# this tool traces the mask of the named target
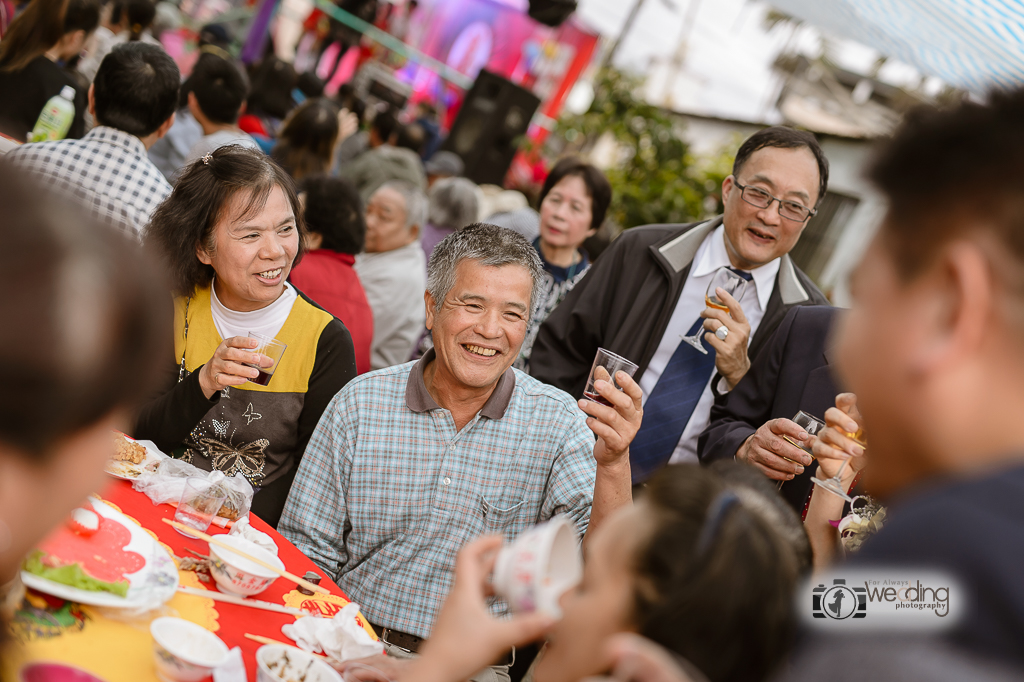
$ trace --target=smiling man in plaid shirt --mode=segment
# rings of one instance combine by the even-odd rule
[[[88,94],[89,108],[99,125],[81,139],[26,144],[6,155],[5,159],[39,179],[50,189],[70,197],[101,221],[138,234],[145,227],[156,208],[172,191],[171,186],[147,156],[147,150],[171,128],[178,100],[180,73],[172,58],[160,47],[137,41],[115,47],[103,60]]]
[[[390,655],[402,658],[415,653],[430,631],[437,612],[451,587],[456,554],[465,542],[481,534],[500,534],[509,542],[522,531],[559,513],[569,516],[581,537],[616,509],[632,502],[628,447],[641,422],[641,390],[625,373],[617,377],[624,390],[600,380],[597,389],[614,407],[576,399],[511,367],[523,341],[542,269],[535,249],[517,233],[492,225],[475,225],[450,235],[437,246],[430,260],[426,298],[427,327],[433,332],[434,348],[416,362],[376,371],[353,380],[330,403],[308,445],[279,525],[279,531],[336,580],[380,633]],[[483,670],[477,680],[507,679],[507,664]]]

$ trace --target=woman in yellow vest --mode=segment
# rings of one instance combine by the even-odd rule
[[[170,197],[158,208],[145,234],[147,245],[155,248],[168,264],[175,295],[175,375],[166,392],[143,409],[134,434],[153,440],[162,449],[207,470],[220,470],[229,476],[241,472],[256,488],[252,511],[275,527],[307,442],[329,401],[356,373],[352,338],[342,322],[323,310],[287,282],[288,274],[303,252],[304,225],[293,183],[284,171],[260,151],[227,145],[201,158],[186,169]],[[277,339],[288,345],[267,386],[252,383],[268,360],[254,351],[258,344],[251,331]]]

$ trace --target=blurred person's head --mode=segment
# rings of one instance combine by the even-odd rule
[[[128,34],[128,41],[132,42],[140,39],[144,31],[150,27],[156,16],[156,4],[151,0],[124,0],[121,4],[121,22],[124,29]]]
[[[243,75],[234,64],[215,55],[205,54],[197,62],[187,82],[190,89],[188,100],[190,111],[204,129],[211,125],[232,125],[236,123],[245,104],[247,93],[247,86]]]
[[[455,177],[461,176],[464,172],[464,162],[458,155],[453,152],[447,151],[437,151],[425,162],[424,167],[427,177],[428,187],[432,187],[435,182],[444,178]]]
[[[277,300],[283,292],[288,275],[303,253],[305,229],[293,181],[280,167],[260,151],[237,145],[226,145],[212,152],[207,160],[200,159],[185,168],[170,196],[159,206],[145,232],[145,240],[167,263],[176,296],[190,296],[215,280],[216,297],[229,309],[244,312],[261,309]]]
[[[112,127],[140,138],[147,147],[164,135],[173,123],[179,95],[180,74],[174,60],[161,48],[141,41],[116,46],[102,61],[89,92],[90,109],[99,125]]]
[[[422,227],[427,219],[428,207],[427,198],[421,190],[410,183],[402,181],[389,181],[373,192],[366,205],[366,232],[365,249],[367,253],[377,253],[391,251],[409,245],[418,239]]]
[[[395,133],[393,142],[394,146],[414,151],[417,155],[421,154],[426,141],[426,133],[421,125],[414,123],[404,125],[400,125]]]
[[[442,376],[446,385],[483,390],[494,385],[517,358],[524,340],[531,313],[541,285],[542,264],[533,246],[516,233],[491,225],[477,223],[448,235],[435,247],[428,265],[428,280],[425,294],[426,326],[431,332],[436,357],[431,370],[435,381]]]
[[[325,83],[313,71],[308,71],[298,75],[296,87],[302,93],[305,98],[316,98],[324,96]]]
[[[540,240],[550,247],[578,249],[586,239],[596,233],[603,221],[611,200],[612,191],[609,182],[602,172],[592,165],[585,163],[576,157],[567,157],[557,162],[548,175],[540,194]]]
[[[867,174],[886,199],[888,213],[851,278],[852,309],[836,330],[838,364],[846,386],[855,393],[866,424],[868,466],[865,470],[865,486],[881,497],[929,477],[967,475],[1020,460],[1024,444],[1012,423],[1024,404],[1024,210],[1024,91],[992,92],[986,105],[966,101],[948,109],[921,108],[909,114],[890,141],[883,143]]]
[[[303,201],[304,220],[307,231],[307,245],[310,250],[325,249],[345,254],[355,255],[363,251],[366,237],[366,223],[361,199],[355,186],[349,181],[324,174],[306,177],[300,185]]]
[[[385,110],[377,112],[370,124],[369,135],[369,144],[371,148],[390,143],[400,124],[389,108]]]
[[[276,119],[283,120],[295,105],[292,95],[298,81],[298,77],[292,65],[274,56],[266,56],[251,75],[251,93],[248,100],[248,110],[256,114],[269,116]]]
[[[309,175],[325,173],[330,169],[339,133],[338,110],[334,103],[324,98],[308,100],[294,109],[284,122],[278,134],[278,140],[272,152],[274,159],[297,181]]]
[[[0,203],[4,211],[0,234],[12,257],[7,269],[17,283],[0,302],[0,315],[9,322],[0,329],[0,585],[14,577],[24,556],[76,506],[104,485],[104,463],[113,455],[111,429],[130,430],[133,411],[160,383],[159,359],[172,352],[170,345],[172,312],[162,277],[135,242],[58,201],[39,201],[40,190],[0,160]]]
[[[429,191],[428,222],[437,227],[455,230],[459,230],[477,221],[479,212],[479,190],[475,183],[465,178],[454,177],[441,180],[434,184]]]
[[[100,18],[100,3],[96,0],[32,0],[27,6],[11,23],[0,42],[0,71],[19,71],[39,56],[49,53],[54,59],[66,61],[79,54],[99,24]]]
[[[571,682],[607,672],[611,663],[605,642],[616,633],[635,632],[657,643],[690,662],[712,682],[734,682],[766,679],[786,657],[796,624],[791,602],[804,564],[790,540],[778,531],[778,513],[789,515],[787,525],[800,527],[791,510],[767,502],[744,481],[731,482],[718,473],[695,465],[666,468],[650,481],[643,497],[634,506],[620,509],[598,529],[585,547],[586,558],[583,581],[560,599],[564,616],[549,633],[547,649],[535,668],[535,682]]]
[[[734,267],[749,270],[765,264],[788,253],[796,244],[812,213],[824,195],[827,188],[829,165],[814,135],[810,133],[779,126],[764,129],[752,135],[740,146],[735,158],[732,174],[722,182],[722,196],[725,207],[723,217],[726,247]]]

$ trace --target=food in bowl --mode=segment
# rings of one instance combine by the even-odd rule
[[[154,640],[154,657],[157,675],[163,682],[198,682],[211,675],[214,668],[223,664],[227,658],[229,649],[219,637],[197,624],[179,618],[164,617],[153,620],[150,630]]]
[[[211,561],[210,573],[222,591],[241,596],[251,596],[263,592],[277,578],[278,574],[226,548],[211,543],[208,550]],[[285,568],[283,562],[274,554],[250,541],[240,537],[224,534],[217,536],[218,540],[282,570]]]
[[[342,682],[342,677],[324,660],[297,648],[281,644],[269,644],[261,647],[256,652],[257,667],[257,682]]]

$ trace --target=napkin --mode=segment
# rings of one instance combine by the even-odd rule
[[[375,641],[356,620],[360,607],[354,603],[349,603],[331,619],[311,616],[301,617],[292,624],[282,625],[282,632],[296,643],[299,648],[314,653],[323,653],[336,662],[340,662],[384,653],[383,646],[379,641]]]
[[[250,525],[247,517],[243,517],[235,521],[229,533],[231,535],[243,538],[276,555],[278,554],[278,547],[272,538],[267,534],[255,529]]]
[[[213,670],[213,676],[214,682],[247,682],[247,675],[240,647],[235,647],[229,651],[224,663]]]

